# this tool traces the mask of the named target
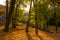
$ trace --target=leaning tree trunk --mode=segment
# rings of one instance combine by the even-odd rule
[[[6,13],[6,24],[4,30],[6,32],[10,31],[9,30],[10,19],[13,11],[14,9],[15,4],[15,0],[11,0],[10,5],[9,13]]]
[[[28,32],[29,26],[30,18],[31,12],[32,4],[32,0],[31,0],[30,5],[29,13],[28,17],[29,17],[27,22],[26,31],[27,32]]]

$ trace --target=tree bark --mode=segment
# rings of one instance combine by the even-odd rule
[[[18,2],[17,0],[16,5],[16,9],[14,15],[16,17],[12,18],[12,27],[15,28],[16,28],[16,22],[13,21],[17,21],[17,16],[18,8],[20,5],[20,1]]]
[[[15,6],[15,0],[11,0],[11,2],[10,2],[10,9],[9,9],[9,13],[8,12],[6,12],[6,24],[4,29],[4,32],[8,32],[9,30],[10,19],[13,11],[14,11],[14,6]],[[7,10],[6,11],[7,11]]]
[[[37,11],[36,5],[37,7],[37,0],[33,0],[34,5],[35,17],[35,31],[37,35],[38,33],[38,23],[37,20],[38,22],[37,16],[36,9]]]
[[[27,22],[26,31],[27,32],[28,32],[29,26],[30,18],[31,12],[32,4],[32,0],[31,0],[29,12],[28,18],[29,17]]]
[[[56,31],[57,33],[58,29],[56,21],[56,12],[54,7],[54,16],[55,22]]]

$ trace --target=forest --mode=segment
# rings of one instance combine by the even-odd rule
[[[26,33],[24,32],[26,32],[28,36],[27,38],[29,39],[23,39],[25,38],[20,39],[18,38],[15,40],[56,40],[60,40],[59,36],[60,38],[59,34],[60,36],[60,0],[6,0],[6,5],[4,6],[0,5],[0,10],[1,8],[0,13],[0,27],[1,25],[0,29],[0,33],[1,37],[0,38],[3,37],[4,37],[3,34],[6,35],[8,34],[9,36],[11,32],[13,36],[13,33],[12,32],[16,33],[16,35],[20,34],[23,35],[22,33]],[[31,32],[32,38],[33,36],[34,38],[33,33],[39,37],[38,39],[33,38],[33,39],[30,38],[29,36],[30,30]],[[47,39],[47,36],[46,38],[42,35],[47,35],[47,32],[49,34],[49,38]],[[14,40],[10,38],[11,39],[2,39],[4,38],[0,39],[1,40]],[[21,31],[23,32],[21,33],[18,33],[22,30],[26,30],[25,31]],[[42,39],[41,38],[39,35],[43,36],[42,37]],[[51,38],[50,39],[51,34],[53,37]],[[42,34],[45,33],[46,32],[46,34]],[[53,38],[54,36],[56,38]],[[23,36],[24,37],[27,35]]]

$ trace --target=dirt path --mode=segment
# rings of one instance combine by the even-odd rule
[[[27,32],[29,33],[25,32],[26,25],[20,25],[19,27],[18,25],[16,29],[12,29],[12,27],[9,32],[5,33],[1,31],[0,32],[0,40],[60,40],[60,33],[56,33],[54,32],[55,33],[50,33],[44,32],[40,30],[38,30],[38,34],[40,35],[36,35],[35,33],[35,29],[30,27],[29,28],[29,32]]]

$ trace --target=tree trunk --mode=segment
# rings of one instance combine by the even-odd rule
[[[51,0],[51,1],[53,5],[54,10],[53,8],[54,12],[54,16],[55,22],[56,31],[57,33],[58,29],[56,21],[56,15],[55,6],[57,2],[58,4],[60,3],[56,0]]]
[[[8,31],[9,30],[7,18],[8,12],[8,0],[6,0],[6,20],[5,27],[3,31]],[[7,26],[7,27],[6,28],[6,26]]]
[[[29,17],[27,22],[26,31],[27,32],[28,32],[29,26],[30,19],[31,11],[32,4],[32,0],[31,0],[30,5],[29,13],[28,17]]]
[[[10,19],[13,11],[14,9],[15,4],[15,0],[11,0],[10,5],[9,13],[6,13],[6,24],[4,30],[4,32],[8,32],[9,30]]]
[[[56,21],[56,12],[54,7],[54,16],[55,22],[56,31],[57,33],[58,29]]]
[[[17,18],[18,7],[20,6],[20,0],[18,5],[18,2],[16,2],[16,9],[14,15],[14,17],[12,17],[12,27],[15,28],[16,28],[16,24]]]
[[[37,20],[38,22],[37,17],[37,12],[36,14],[37,7],[36,9],[37,4],[37,0],[33,0],[34,5],[35,17],[35,31],[37,35],[38,33],[38,23]]]

